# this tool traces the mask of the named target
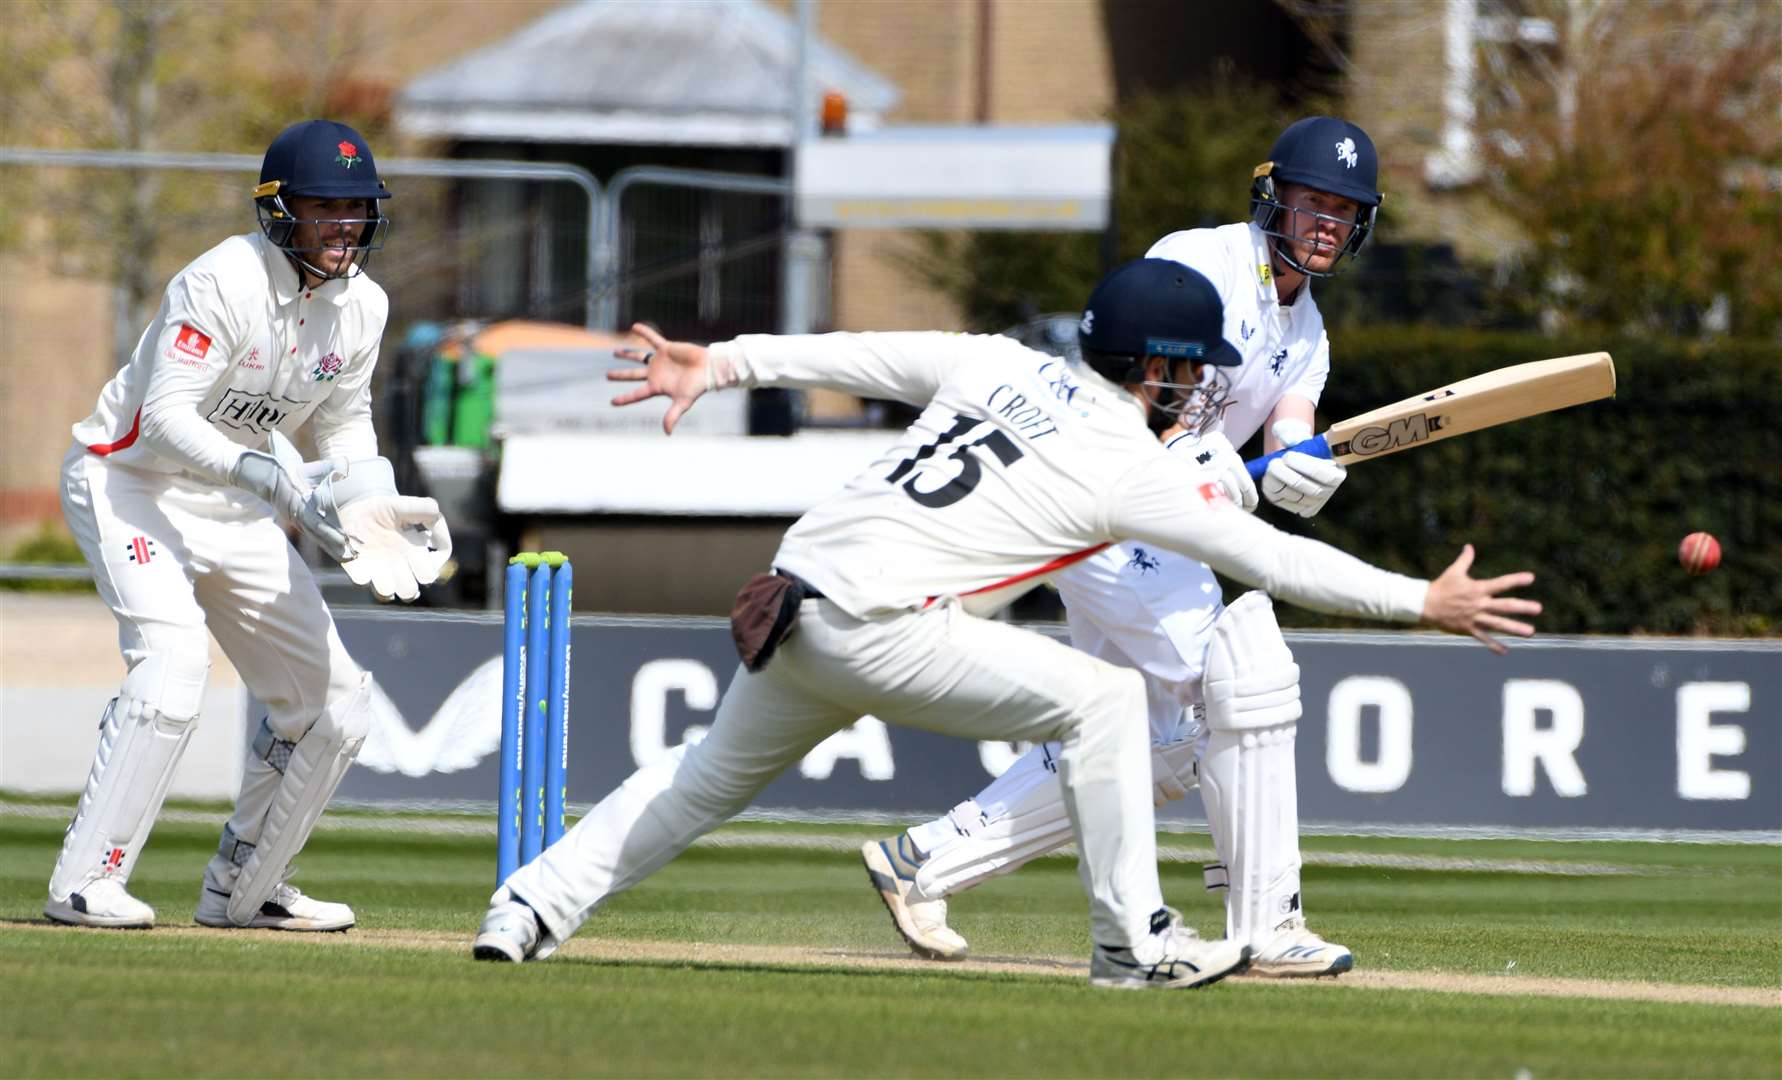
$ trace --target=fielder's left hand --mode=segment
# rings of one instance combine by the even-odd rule
[[[1263,478],[1262,493],[1274,505],[1309,519],[1317,514],[1346,478],[1346,468],[1340,463],[1289,450],[1270,464]],[[1312,436],[1312,430],[1303,421],[1286,419],[1275,422],[1270,432],[1282,445],[1290,447]]]
[[[687,342],[671,342],[648,325],[633,324],[632,333],[647,342],[647,348],[622,347],[615,350],[615,356],[648,366],[613,369],[606,374],[609,381],[643,382],[644,386],[613,398],[612,403],[617,406],[634,404],[659,396],[669,396],[670,404],[663,420],[664,433],[671,434],[679,419],[701,395],[718,386],[717,374],[709,367],[708,348]]]

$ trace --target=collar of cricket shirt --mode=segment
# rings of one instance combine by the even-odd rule
[[[1252,271],[1257,284],[1259,306],[1265,311],[1272,306],[1289,319],[1293,318],[1297,310],[1303,310],[1302,304],[1308,306],[1312,287],[1312,277],[1306,274],[1292,302],[1282,303],[1279,299],[1276,288],[1269,237],[1252,222],[1249,226],[1252,256]]]
[[[258,244],[261,256],[267,268],[273,294],[280,306],[292,303],[307,291],[317,298],[339,306],[345,304],[348,279],[330,279],[304,290],[296,269],[288,255],[258,234],[252,238]]]

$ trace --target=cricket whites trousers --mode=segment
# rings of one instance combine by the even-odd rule
[[[505,882],[512,892],[532,906],[556,940],[565,940],[607,899],[662,867],[697,838],[741,811],[764,786],[830,735],[868,713],[888,723],[978,740],[1060,741],[1060,773],[1081,853],[1080,872],[1090,899],[1092,938],[1104,946],[1130,946],[1146,936],[1149,918],[1163,903],[1157,874],[1145,694],[1140,674],[1102,661],[1032,632],[966,614],[951,600],[919,611],[874,619],[854,619],[826,599],[805,600],[796,628],[763,672],[737,670],[706,737],[634,772],[559,841]]]

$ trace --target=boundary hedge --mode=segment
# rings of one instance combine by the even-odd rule
[[[1770,342],[1728,341],[1710,343],[1566,338],[1469,330],[1385,327],[1343,332],[1333,340],[1333,371],[1319,410],[1319,426],[1498,367],[1536,359],[1608,349],[1616,358],[1617,396],[1354,466],[1347,482],[1322,515],[1306,523],[1271,508],[1263,511],[1274,524],[1333,543],[1393,569],[1425,576],[1438,572],[1469,539],[1481,553],[1476,575],[1531,568],[1538,576],[1532,594],[1546,605],[1539,629],[1552,633],[1782,635],[1782,349]],[[1680,539],[1696,529],[1712,532],[1723,545],[1721,568],[1701,578],[1685,575],[1675,557]],[[1281,606],[1282,622],[1296,626],[1332,626],[1332,618]]]

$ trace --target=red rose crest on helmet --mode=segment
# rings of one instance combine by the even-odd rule
[[[338,153],[336,161],[345,167],[350,168],[359,163],[358,148],[352,142],[342,141],[337,145]]]

